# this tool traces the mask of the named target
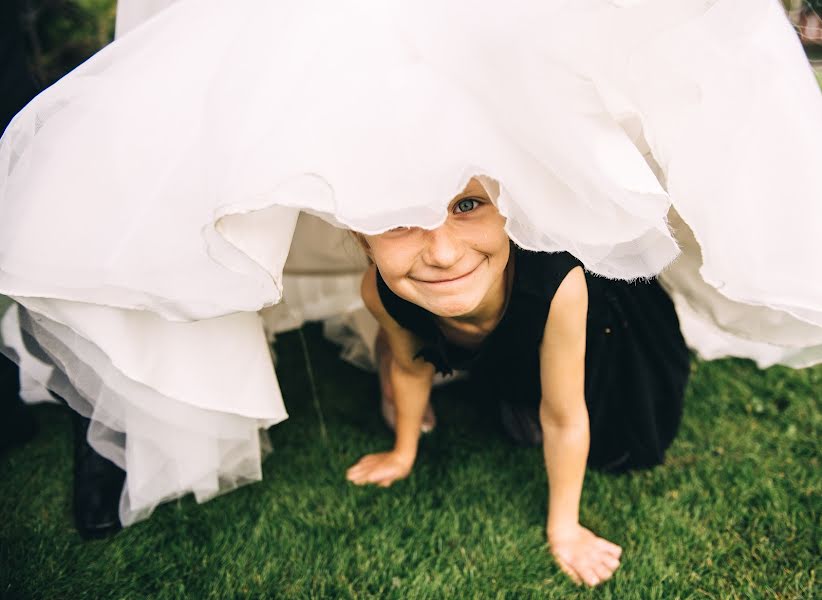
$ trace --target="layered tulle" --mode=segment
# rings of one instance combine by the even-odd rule
[[[247,470],[249,455],[259,470],[258,430],[285,417],[262,330],[278,331],[312,318],[338,317],[327,327],[340,340],[350,331],[373,337],[374,326],[358,312],[357,282],[363,258],[341,227],[372,233],[400,225],[435,226],[444,221],[448,202],[471,177],[480,177],[499,207],[512,240],[531,250],[569,251],[602,276],[629,279],[659,274],[676,303],[687,341],[706,357],[733,354],[799,366],[822,361],[822,282],[818,244],[822,231],[822,181],[815,172],[822,153],[822,99],[804,55],[776,0],[646,1],[382,2],[159,0],[150,6],[165,9],[141,24],[120,22],[122,37],[36,98],[13,120],[0,141],[0,292],[16,298],[30,317],[29,333],[94,415],[119,440],[115,454],[128,471],[127,522],[144,515],[157,502],[192,490],[202,497],[260,474]],[[188,456],[170,432],[203,420],[191,435],[215,434],[194,454],[210,457],[195,467],[166,457]],[[364,364],[369,349],[348,344],[349,354]]]
[[[192,492],[200,503],[244,483],[261,479],[261,458],[268,449],[267,428],[287,418],[258,314],[246,313],[191,323],[170,323],[150,313],[60,301],[26,300],[27,309],[13,307],[4,317],[4,330],[20,330],[32,339],[22,347],[9,340],[18,356],[32,353],[53,369],[36,371],[41,383],[93,421],[88,436],[95,450],[128,472],[119,510],[124,525],[148,516],[159,503]]]

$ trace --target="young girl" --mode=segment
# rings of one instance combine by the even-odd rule
[[[527,444],[542,443],[550,488],[547,529],[551,549],[562,569],[578,582],[595,585],[610,578],[619,563],[621,548],[600,538],[579,523],[579,504],[586,465],[614,472],[660,464],[679,424],[690,359],[670,300],[655,282],[625,283],[586,276],[579,262],[567,253],[547,254],[523,251],[512,244],[504,230],[504,221],[481,183],[473,178],[464,191],[450,202],[447,221],[437,229],[399,228],[360,239],[373,263],[363,278],[362,297],[386,337],[388,358],[381,376],[387,378],[396,411],[396,442],[392,451],[365,456],[346,473],[353,483],[386,486],[409,475],[415,455],[435,370],[447,374],[454,368],[467,369],[499,400],[503,425],[516,441]]]
[[[365,460],[351,477],[388,483],[407,469],[432,371],[468,367],[508,381],[498,391],[505,421],[516,439],[533,443],[543,432],[551,481],[551,545],[569,571],[584,579],[605,577],[615,566],[575,521],[586,441],[567,442],[590,416],[590,464],[614,470],[657,464],[676,430],[685,361],[670,305],[655,284],[606,283],[664,274],[686,340],[703,356],[738,355],[801,367],[821,360],[822,320],[817,243],[822,233],[822,188],[816,159],[822,151],[820,92],[781,7],[769,0],[517,2],[386,2],[157,0],[151,7],[165,7],[35,98],[9,125],[0,141],[0,290],[25,310],[9,312],[3,323],[4,340],[22,324],[55,365],[45,383],[91,420],[91,445],[128,472],[119,509],[124,525],[147,517],[159,503],[191,492],[201,501],[260,477],[266,429],[286,418],[260,315],[284,299],[316,319],[358,308],[331,258],[326,235],[300,239],[301,212],[362,234],[377,268],[368,274],[364,297],[379,319],[391,352],[389,385],[396,396],[399,453]],[[444,204],[479,174],[500,184],[491,195],[472,185],[456,204]]]

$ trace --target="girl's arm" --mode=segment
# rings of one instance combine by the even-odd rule
[[[376,284],[376,268],[372,265],[364,275],[361,291],[365,305],[376,319],[384,332],[391,352],[389,375],[396,408],[396,434],[394,450],[388,452],[366,455],[347,471],[347,478],[355,484],[374,484],[385,486],[408,475],[415,461],[423,417],[428,403],[434,372],[434,366],[414,357],[419,347],[419,341],[409,332],[400,326],[387,312],[380,299]]]
[[[621,548],[599,537],[579,524],[579,506],[589,447],[589,429],[588,414],[584,396],[586,331],[588,300],[584,272],[577,266],[564,279],[552,301],[540,351],[540,371],[542,394],[540,413],[545,461],[549,484],[548,518],[546,528],[551,550],[560,566],[573,580],[594,586],[609,578],[618,566]]]

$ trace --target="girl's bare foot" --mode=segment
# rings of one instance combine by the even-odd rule
[[[382,329],[380,329],[376,338],[375,349],[380,386],[381,404],[381,411],[385,421],[389,428],[394,431],[396,427],[396,412],[392,387],[390,381],[389,372],[391,357],[391,351]],[[436,424],[436,419],[430,403],[429,403],[424,414],[421,429],[424,434],[433,430]]]

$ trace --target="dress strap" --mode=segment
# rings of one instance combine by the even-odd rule
[[[569,272],[574,268],[583,265],[579,260],[567,252],[550,253],[529,251],[517,248],[517,274],[514,284],[520,291],[530,295],[538,296],[549,305],[559,287]]]

